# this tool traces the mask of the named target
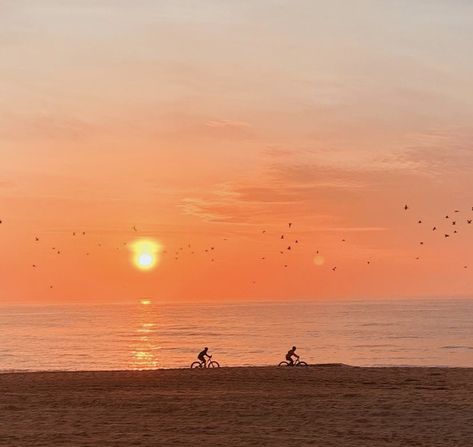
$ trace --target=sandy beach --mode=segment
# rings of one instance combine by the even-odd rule
[[[473,369],[415,368],[359,368],[343,366],[317,366],[304,369],[267,367],[249,368],[222,368],[218,370],[165,370],[137,372],[76,372],[16,373],[0,375],[0,446],[132,446],[195,445],[230,446],[246,445],[299,446],[442,446],[471,447],[473,443]]]

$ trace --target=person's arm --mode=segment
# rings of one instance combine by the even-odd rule
[[[300,358],[298,354],[294,353],[293,355],[298,359]]]
[[[212,356],[208,354],[204,354],[210,359]]]

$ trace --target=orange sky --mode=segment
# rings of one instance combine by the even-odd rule
[[[473,6],[469,2],[289,1],[137,1],[103,0],[26,2],[19,0],[0,2],[0,290],[0,303],[127,302],[146,296],[165,301],[287,300],[337,298],[387,298],[427,296],[469,296],[473,291],[473,226],[465,222],[473,216],[472,137],[473,99]],[[157,268],[148,273],[135,269],[127,244],[139,237],[154,238],[166,249]],[[318,250],[325,262],[318,267],[312,262]]]

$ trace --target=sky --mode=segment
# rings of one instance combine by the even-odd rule
[[[471,296],[473,292],[473,226],[466,221],[473,217],[473,126],[473,3],[466,1],[431,1],[203,0],[82,0],[0,1],[0,303],[17,304],[131,302],[145,297],[168,302],[214,302],[263,300],[380,299]],[[156,267],[145,271],[135,267],[131,248],[137,240],[153,241],[159,247]]]

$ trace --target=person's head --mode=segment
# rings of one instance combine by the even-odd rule
[[[293,346],[292,349],[294,351],[296,351],[297,347],[296,349],[296,346]]]
[[[209,348],[207,347],[205,347],[204,350],[205,351],[207,352]]]

